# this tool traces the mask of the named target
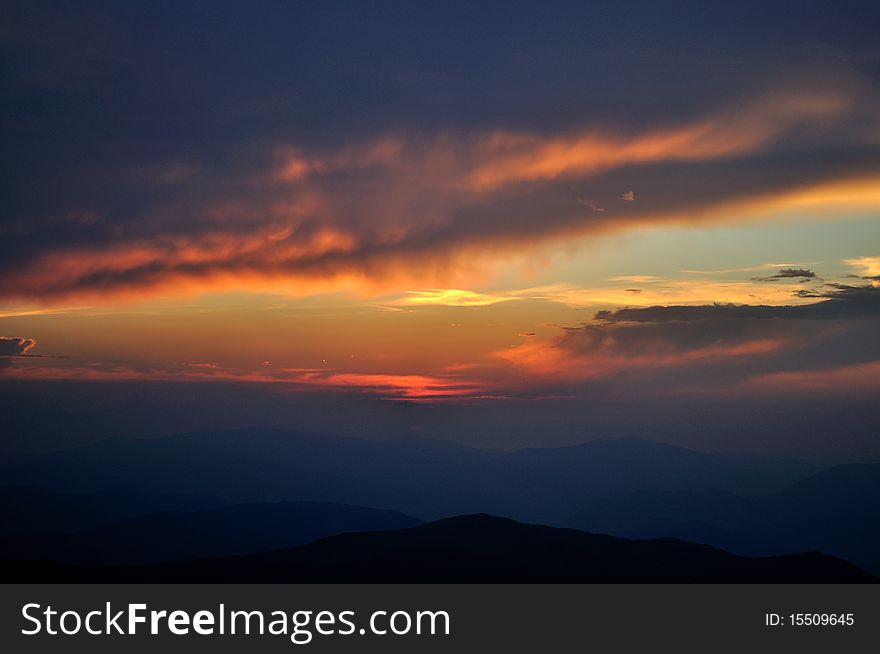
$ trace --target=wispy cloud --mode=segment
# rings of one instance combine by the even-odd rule
[[[880,279],[880,256],[867,256],[847,259],[843,263],[857,270],[859,274],[867,278]]]
[[[753,278],[755,281],[768,282],[773,282],[781,280],[792,280],[790,279],[806,280],[815,279],[816,275],[813,271],[803,268],[782,268],[772,275],[769,276]]]
[[[413,306],[428,306],[432,305],[445,306],[471,307],[484,306],[521,299],[507,294],[492,295],[457,289],[427,289],[407,291],[404,296],[395,301],[396,305]]]

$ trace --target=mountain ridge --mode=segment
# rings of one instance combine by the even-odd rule
[[[635,541],[565,529],[523,523],[482,513],[439,520],[410,528],[336,535],[299,547],[252,555],[207,559],[150,566],[104,567],[67,566],[53,562],[7,562],[1,566],[3,580],[33,583],[37,581],[235,583],[799,583],[871,583],[877,580],[850,563],[816,552],[761,558],[740,557],[710,546],[669,539]]]

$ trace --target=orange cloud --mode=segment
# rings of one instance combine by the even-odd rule
[[[572,137],[549,139],[499,132],[484,143],[484,160],[468,173],[468,181],[478,189],[492,188],[505,184],[554,178],[564,175],[591,175],[619,166],[664,161],[701,161],[728,157],[754,151],[797,125],[820,118],[828,118],[841,114],[849,102],[844,96],[829,96],[814,94],[785,94],[760,100],[741,110],[724,112],[717,116],[682,127],[652,132],[631,137],[609,136],[607,132],[590,132]]]
[[[36,346],[36,342],[33,338],[11,337],[0,337],[0,356],[19,356],[25,354]]]
[[[475,383],[420,375],[357,374],[353,373],[340,373],[313,380],[319,385],[341,388],[354,388],[367,392],[383,395],[390,399],[420,400],[424,401],[451,398],[466,398],[485,393],[484,389]]]
[[[625,371],[642,370],[651,371],[731,358],[750,357],[778,352],[790,344],[785,339],[757,338],[743,342],[712,345],[687,349],[656,341],[647,346],[644,353],[629,353],[615,349],[613,344],[588,353],[579,353],[561,345],[559,340],[532,340],[514,347],[496,352],[496,356],[537,377],[531,381],[540,383],[542,377],[547,381],[562,381],[571,382],[606,378]]]
[[[190,362],[179,368],[156,368],[140,369],[129,366],[104,364],[87,365],[41,361],[14,369],[4,376],[30,380],[145,381],[203,382],[208,381],[242,383],[275,384],[291,390],[331,390],[362,393],[385,399],[429,402],[456,399],[466,400],[485,396],[486,384],[474,380],[461,378],[456,371],[444,376],[412,374],[389,374],[346,372],[321,369],[302,369],[292,368],[272,370],[263,365],[259,370],[226,369],[215,363]]]
[[[667,161],[702,161],[734,156],[755,151],[795,127],[808,122],[839,117],[849,106],[850,100],[845,92],[794,92],[774,94],[757,100],[745,106],[688,124],[639,134],[615,134],[613,129],[594,129],[553,137],[499,130],[472,140],[457,139],[447,134],[433,140],[408,142],[401,137],[383,138],[366,144],[311,156],[292,148],[278,150],[281,161],[274,174],[277,180],[292,181],[374,166],[431,173],[437,183],[486,193],[503,185],[551,179],[567,175],[588,176],[625,165]],[[632,201],[634,194],[630,191],[623,194],[623,199]]]
[[[0,276],[0,298],[58,302],[81,298],[93,301],[238,289],[276,290],[295,294],[352,287],[363,292],[390,292],[430,285],[447,289],[471,285],[475,274],[487,275],[493,260],[546,244],[564,235],[622,229],[661,221],[733,219],[744,206],[753,212],[847,199],[880,204],[875,185],[863,179],[870,161],[840,172],[839,167],[819,168],[793,182],[785,170],[774,187],[764,171],[723,192],[701,190],[698,178],[690,189],[653,194],[639,190],[639,202],[625,201],[618,186],[604,195],[603,213],[584,208],[577,190],[562,191],[555,183],[561,179],[590,180],[615,170],[692,162],[724,162],[761,154],[805,125],[843,125],[853,102],[847,90],[819,92],[808,91],[779,92],[694,121],[630,134],[595,127],[549,136],[498,130],[467,136],[445,133],[429,137],[385,137],[335,149],[275,148],[270,169],[224,185],[197,186],[210,172],[182,181],[189,195],[146,210],[142,217],[109,225],[91,245],[49,242]],[[459,295],[456,302],[483,301]]]

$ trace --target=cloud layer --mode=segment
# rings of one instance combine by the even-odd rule
[[[689,392],[738,389],[778,393],[793,389],[811,388],[841,392],[875,392],[879,380],[873,375],[880,363],[880,348],[874,335],[880,327],[880,288],[873,286],[849,286],[832,284],[823,293],[825,300],[813,304],[797,306],[724,305],[657,306],[598,312],[595,321],[579,327],[566,327],[557,339],[528,342],[498,355],[547,383],[575,384],[594,380],[625,379],[629,392],[663,388]],[[834,379],[847,379],[847,385],[835,385]],[[827,374],[826,383],[817,383]]]
[[[471,9],[478,32],[463,35],[453,57],[444,36],[461,18],[451,8],[429,18],[390,8],[382,18],[355,8],[298,13],[296,8],[268,8],[243,18],[235,6],[215,3],[226,22],[197,20],[166,6],[145,18],[136,8],[91,13],[22,7],[11,13],[0,47],[19,61],[2,122],[13,168],[5,175],[0,301],[59,301],[171,295],[233,289],[303,292],[351,287],[369,292],[403,288],[458,287],[497,258],[570,236],[662,223],[732,220],[786,207],[876,208],[880,202],[880,92],[860,27],[871,22],[829,8],[803,18],[802,33],[756,38],[760,28],[731,16],[719,34],[717,17],[688,12],[679,18],[691,26],[672,49],[663,30],[629,41],[573,31],[572,25],[614,22],[615,10],[570,9],[552,20],[519,19],[501,27],[489,10]],[[244,24],[233,48],[218,24]],[[549,29],[519,33],[514,26],[539,23]],[[231,51],[251,52],[254,60],[229,59]],[[687,61],[668,61],[671,53],[688,51]],[[735,58],[716,44],[737,43]],[[652,57],[639,56],[635,47],[652,49]],[[817,40],[831,49],[806,47]],[[192,46],[195,26],[201,47]]]

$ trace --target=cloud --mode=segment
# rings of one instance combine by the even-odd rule
[[[631,202],[635,201],[635,195],[633,191],[630,191],[626,192],[621,196],[624,201]]]
[[[346,389],[354,389],[359,392],[376,394],[389,399],[423,402],[433,402],[450,399],[468,399],[482,395],[485,391],[474,383],[458,379],[416,375],[365,374],[350,373],[339,373],[311,380],[317,385]]]
[[[799,17],[798,30],[774,31],[786,12],[759,6],[765,21],[742,21],[741,10],[643,12],[584,3],[556,13],[536,5],[508,9],[502,25],[491,7],[474,8],[463,32],[460,12],[453,5],[416,16],[404,4],[341,18],[332,6],[308,11],[294,3],[280,3],[255,13],[229,3],[183,15],[171,8],[159,18],[135,4],[51,7],[22,3],[4,14],[0,47],[16,65],[1,123],[9,167],[1,181],[5,206],[0,219],[0,301],[20,299],[59,304],[85,297],[88,303],[227,290],[271,290],[293,294],[340,289],[387,293],[413,288],[466,288],[498,260],[576,236],[660,224],[760,219],[764,213],[792,207],[834,215],[880,204],[876,181],[880,155],[880,86],[869,65],[875,15],[820,10]],[[239,25],[231,45],[227,25]]]
[[[405,296],[395,301],[395,305],[414,306],[427,306],[431,305],[442,306],[473,307],[490,305],[520,299],[516,297],[501,295],[488,295],[460,289],[429,289],[407,291]]]
[[[36,346],[36,342],[33,338],[10,337],[0,337],[0,357],[7,357],[20,356],[25,354]]]
[[[594,200],[587,198],[578,198],[578,201],[589,208],[594,212],[601,213],[605,211],[604,207],[598,205]]]
[[[756,281],[768,282],[777,281],[783,279],[798,279],[807,280],[816,278],[816,274],[812,270],[801,268],[783,268],[772,275],[764,277],[760,277],[752,278]]]
[[[702,305],[712,303],[746,304],[759,302],[769,305],[785,305],[795,303],[809,303],[822,298],[822,291],[810,290],[809,294],[803,295],[799,292],[805,290],[783,280],[776,284],[769,285],[751,280],[682,279],[632,275],[609,278],[611,284],[586,287],[563,283],[520,289],[503,293],[499,297],[511,297],[541,299],[576,307],[588,307],[616,305],[627,307],[641,307],[679,305]]]
[[[793,84],[743,99],[733,107],[639,128],[590,124],[543,132],[498,128],[473,131],[400,132],[369,136],[341,145],[236,145],[232,150],[248,153],[180,167],[181,156],[149,169],[174,173],[144,176],[144,166],[93,170],[77,182],[75,199],[61,194],[41,211],[39,203],[7,220],[10,237],[0,270],[0,298],[54,302],[187,294],[219,290],[267,290],[297,294],[348,287],[370,293],[427,285],[450,288],[479,274],[496,259],[574,234],[589,234],[675,220],[711,221],[728,218],[734,209],[834,201],[839,195],[815,190],[843,183],[876,189],[865,177],[880,164],[880,144],[865,142],[863,134],[853,134],[853,115],[865,113],[864,81],[828,84],[822,90]],[[623,178],[638,182],[644,202],[615,202]],[[878,206],[880,192],[848,190],[839,196]],[[571,186],[589,186],[594,210],[585,214]],[[88,207],[87,197],[101,200]]]
[[[801,305],[785,305],[779,306],[736,304],[657,306],[599,311],[594,318],[603,323],[643,323],[688,322],[731,319],[735,320],[750,319],[798,318],[807,319],[833,319],[854,316],[874,316],[880,314],[880,288],[870,285],[855,286],[837,283],[827,283],[821,289],[797,291],[798,295],[824,301]]]
[[[648,306],[673,304],[679,302],[697,305],[709,302],[740,304],[759,301],[772,305],[787,305],[798,299],[808,302],[825,297],[823,290],[811,289],[808,294],[797,293],[793,284],[785,284],[785,279],[770,287],[754,280],[728,280],[680,279],[643,275],[624,275],[607,278],[611,285],[585,287],[562,283],[502,291],[481,293],[458,289],[431,289],[410,291],[381,308],[385,310],[399,310],[403,306],[483,306],[519,300],[545,300],[574,307],[603,305]],[[640,287],[630,286],[636,282]]]
[[[386,400],[426,403],[459,400],[489,399],[485,380],[464,378],[459,374],[471,366],[452,366],[441,374],[412,374],[349,372],[319,368],[273,368],[267,360],[253,369],[226,368],[217,364],[196,362],[184,364],[181,368],[165,367],[136,368],[124,365],[67,363],[60,365],[51,363],[14,370],[15,379],[38,381],[55,380],[99,381],[145,381],[186,383],[209,382],[229,382],[237,384],[260,384],[277,386],[291,392],[308,392],[321,391],[358,394]],[[7,366],[8,358],[0,358],[0,370]]]
[[[848,101],[843,95],[821,96],[806,93],[772,95],[754,101],[743,111],[730,111],[682,126],[624,137],[592,132],[548,139],[502,132],[489,136],[475,151],[478,164],[464,173],[467,184],[479,189],[493,188],[507,184],[571,176],[590,176],[627,165],[671,161],[705,161],[723,159],[757,151],[792,128],[818,120],[828,120],[845,113]],[[623,194],[625,199],[634,192]]]
[[[847,259],[843,262],[849,266],[855,268],[864,279],[868,279],[880,281],[880,256],[867,256],[862,257]]]
[[[271,384],[286,390],[363,394],[370,397],[421,402],[467,402],[500,398],[595,397],[597,383],[607,392],[627,393],[631,396],[718,391],[730,387],[766,395],[773,382],[801,378],[808,381],[789,388],[801,388],[821,375],[821,370],[842,369],[880,361],[880,344],[875,337],[880,325],[880,287],[829,283],[815,289],[809,305],[768,305],[719,304],[630,307],[596,313],[595,318],[584,324],[556,326],[557,332],[548,338],[546,330],[517,332],[517,341],[500,350],[478,350],[459,362],[426,368],[347,360],[332,367],[294,368],[283,365],[261,365],[256,356],[248,368],[202,358],[163,367],[32,359],[12,371],[17,378],[35,380],[68,379],[254,383]],[[24,351],[26,339],[5,339],[14,342],[15,352]],[[858,375],[846,373],[833,379],[856,379]]]
[[[27,353],[36,346],[36,342],[33,338],[10,337],[0,337],[0,371],[4,371],[12,366],[12,359],[16,357],[27,356]]]
[[[705,275],[727,275],[733,273],[749,272],[777,268],[788,268],[797,267],[801,264],[783,263],[766,263],[757,265],[734,268],[715,270],[704,270],[684,269],[677,271],[684,274]]]
[[[741,384],[757,389],[759,384],[748,381],[762,377],[761,389],[777,379],[783,391],[786,380],[800,379],[809,380],[821,376],[821,370],[833,368],[867,370],[880,360],[880,348],[875,335],[880,326],[880,287],[826,284],[820,292],[823,300],[811,304],[774,306],[721,304],[640,307],[598,312],[591,323],[565,328],[555,339],[530,340],[496,355],[546,384],[572,383],[627,378],[630,390],[648,391],[653,386],[668,388],[706,385],[713,387]],[[828,380],[857,378],[849,373]]]
[[[608,281],[617,282],[628,282],[647,283],[661,281],[661,279],[655,276],[641,275],[623,275],[609,278]]]

